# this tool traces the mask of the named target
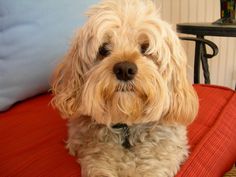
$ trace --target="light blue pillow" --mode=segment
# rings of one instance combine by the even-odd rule
[[[47,91],[49,88],[49,82],[53,69],[58,61],[62,58],[68,47],[71,39],[76,29],[83,24],[86,17],[84,14],[85,10],[92,4],[96,3],[98,0],[32,0],[0,0],[0,111],[6,110],[9,107],[16,102],[37,94]]]

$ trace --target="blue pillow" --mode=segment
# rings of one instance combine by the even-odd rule
[[[63,56],[69,45],[72,37],[77,28],[83,24],[86,17],[84,14],[87,8],[92,4],[96,3],[98,0],[45,0],[19,0],[0,0],[0,111],[6,110],[9,107],[16,102],[37,94],[47,91],[49,88],[49,82],[53,69],[57,63]]]

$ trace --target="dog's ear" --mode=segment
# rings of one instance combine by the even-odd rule
[[[52,91],[54,95],[54,96],[52,100],[52,105],[58,109],[61,113],[63,117],[68,118],[69,118],[75,113],[78,108],[79,102],[79,97],[81,88],[80,88],[83,82],[83,74],[85,69],[82,63],[81,59],[80,42],[79,44],[81,34],[80,30],[72,42],[72,44],[69,50],[62,61],[56,68],[53,75],[52,82]]]
[[[169,27],[167,27],[167,37],[165,40],[166,45],[169,51],[170,60],[169,61],[168,71],[169,75],[168,80],[169,93],[170,103],[169,109],[164,121],[171,122],[178,122],[182,124],[186,125],[192,122],[196,115],[198,111],[198,98],[196,93],[192,86],[187,79],[187,60],[186,56],[179,39],[174,31]]]

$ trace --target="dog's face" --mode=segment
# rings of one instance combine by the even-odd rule
[[[198,108],[198,103],[196,95],[192,87],[188,82],[186,76],[186,58],[177,36],[166,22],[161,20],[156,9],[151,1],[147,0],[106,0],[90,9],[88,13],[89,18],[87,22],[78,32],[66,57],[56,70],[52,87],[55,96],[52,103],[58,108],[65,117],[73,118],[83,116],[87,116],[102,124],[126,123],[128,124],[155,121],[180,122],[185,124],[191,122],[195,116]]]

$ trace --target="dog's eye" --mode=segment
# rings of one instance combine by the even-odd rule
[[[101,47],[100,45],[99,51],[99,55],[103,57],[105,57],[109,55],[110,54],[110,50],[108,46],[108,43],[104,43]]]
[[[147,50],[149,46],[149,44],[147,43],[143,43],[142,45],[141,43],[140,50],[143,55],[144,53],[145,55],[145,53]]]

